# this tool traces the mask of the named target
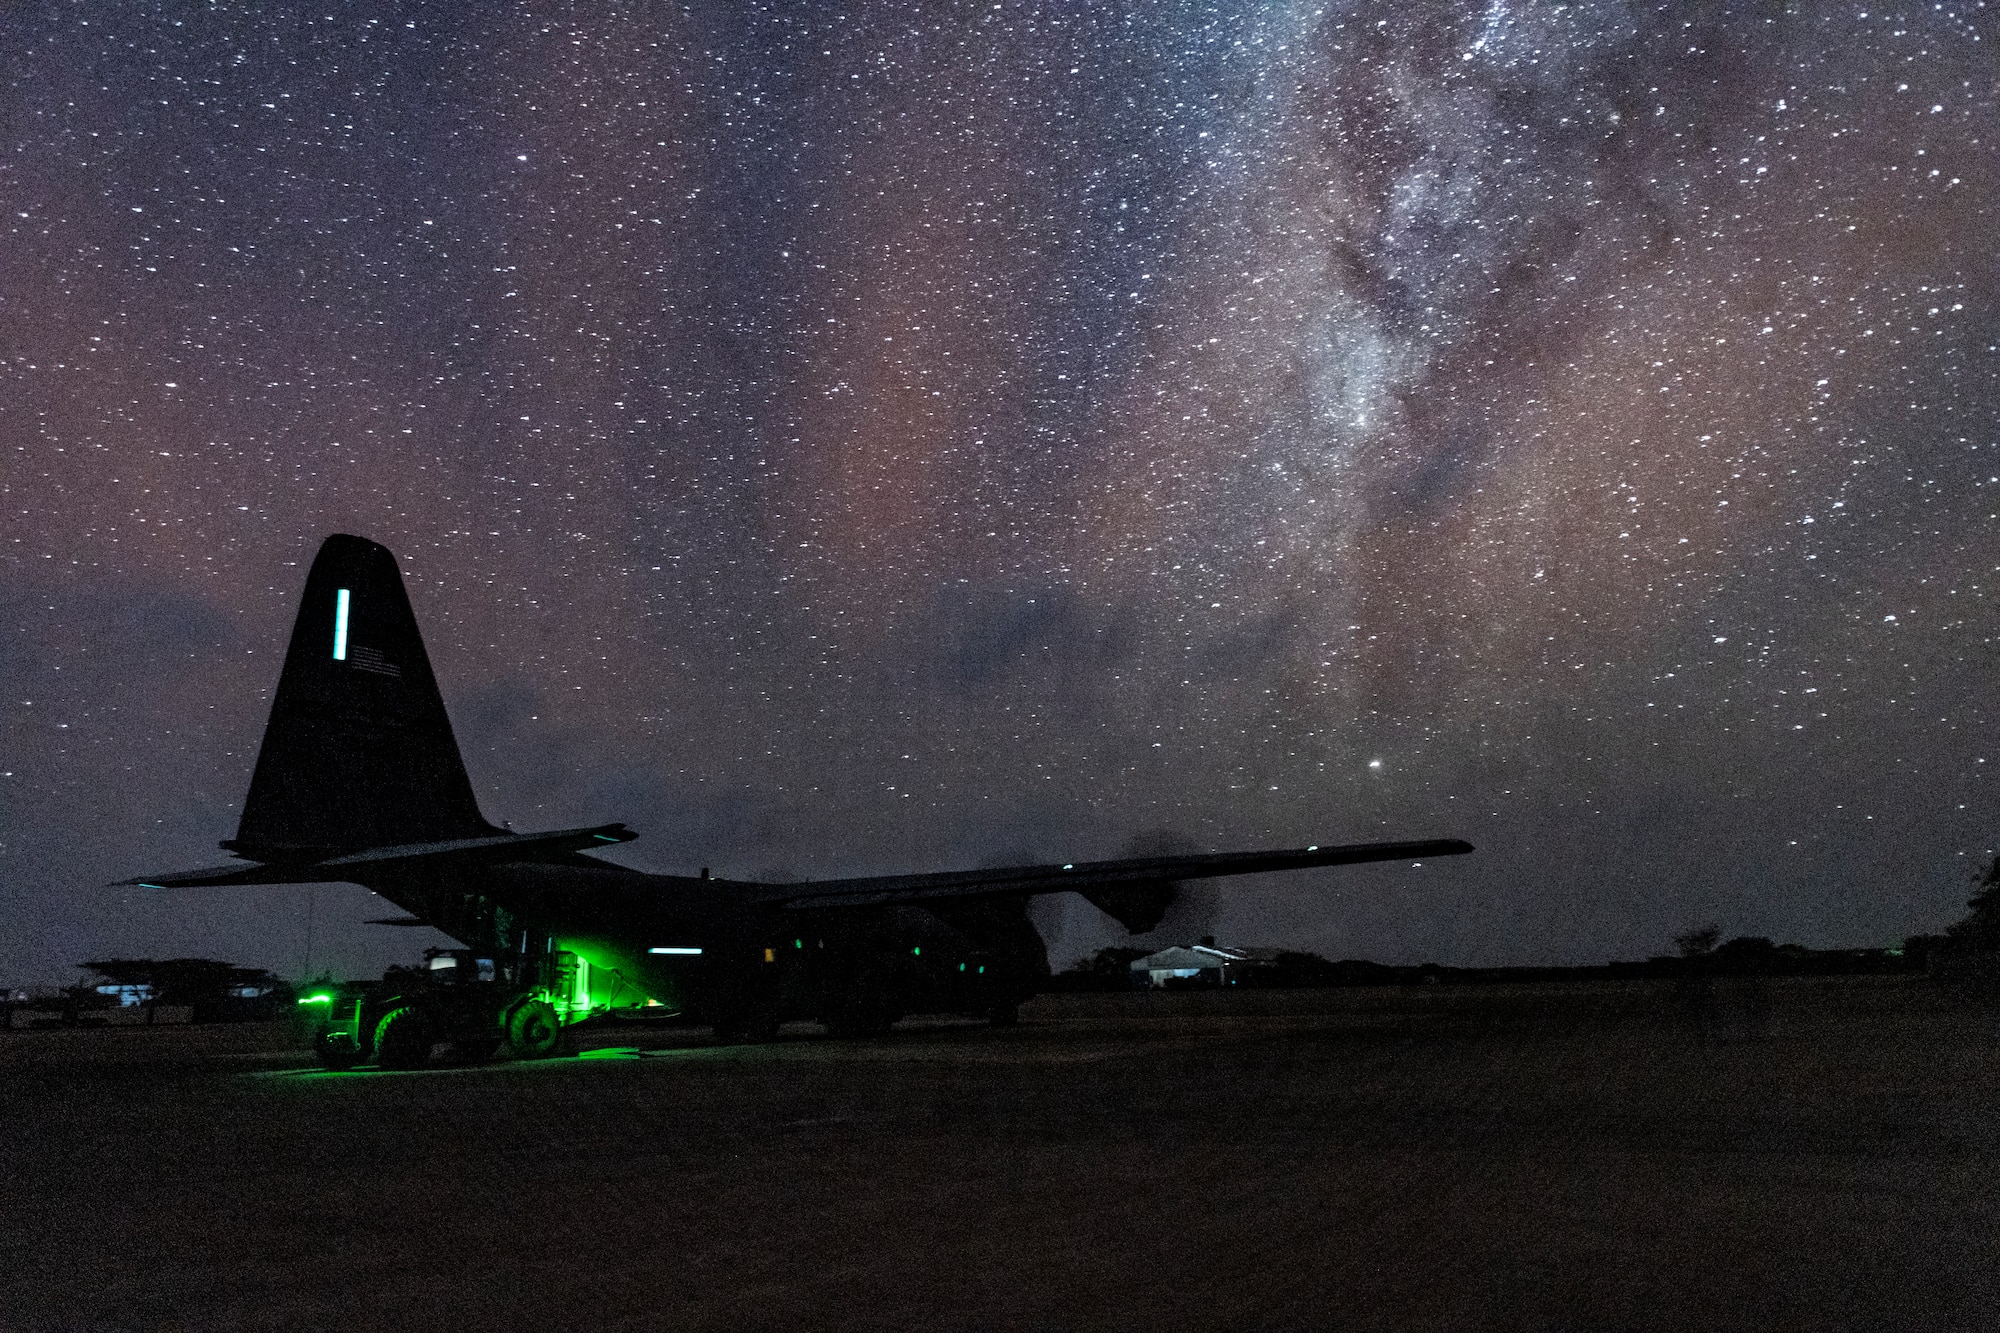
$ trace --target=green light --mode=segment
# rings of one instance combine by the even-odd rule
[[[967,965],[962,962],[958,965],[958,969],[961,973],[966,971]]]
[[[599,840],[615,843],[618,839],[609,835],[601,834],[595,834],[592,836]]]
[[[319,1004],[330,1004],[334,998],[331,994],[320,993],[301,998],[296,1002],[300,1005]]]
[[[337,589],[334,634],[332,653],[333,660],[346,661],[350,602],[350,589]]]
[[[802,937],[798,939],[795,939],[795,949],[804,949]]]
[[[921,946],[913,946],[912,952],[914,956],[921,956]]]

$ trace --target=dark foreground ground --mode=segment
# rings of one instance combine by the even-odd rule
[[[1992,1328],[2000,1325],[2000,1088],[1995,1016],[1902,977],[1726,983],[1704,1002],[1669,982],[1042,998],[1014,1030],[915,1024],[883,1041],[841,1043],[801,1033],[769,1047],[711,1048],[676,1035],[545,1064],[340,1077],[299,1071],[293,1036],[276,1027],[0,1034],[0,1327],[28,1329],[1147,1328]]]

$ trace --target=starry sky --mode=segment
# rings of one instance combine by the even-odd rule
[[[1463,0],[937,4],[119,5],[11,0],[0,12],[0,982],[64,981],[86,956],[202,954],[278,968],[367,972],[427,941],[359,922],[386,907],[358,888],[142,891],[108,881],[214,863],[236,820],[307,562],[326,533],[356,532],[398,552],[486,814],[525,829],[624,819],[645,836],[612,856],[645,869],[791,878],[1383,838],[1464,836],[1474,857],[1249,880],[1194,894],[1163,931],[1397,962],[1586,962],[1659,953],[1694,925],[1825,946],[1886,945],[1953,920],[1996,841],[1995,579],[2000,579],[2000,4]],[[1122,935],[1080,899],[1037,907],[1058,965]]]

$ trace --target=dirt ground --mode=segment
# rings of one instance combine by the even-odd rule
[[[1208,1329],[1992,1328],[2000,1325],[2000,1017],[1907,978],[1722,983],[1705,996],[1659,982],[1041,998],[1016,1029],[916,1022],[880,1041],[835,1042],[801,1026],[773,1046],[717,1048],[688,1033],[607,1033],[580,1058],[401,1074],[309,1072],[284,1026],[0,1034],[0,1326],[9,1329],[1179,1328]]]

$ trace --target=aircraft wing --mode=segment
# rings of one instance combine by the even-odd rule
[[[1416,860],[1469,853],[1474,847],[1458,839],[1306,847],[1302,849],[1172,856],[767,885],[768,900],[784,908],[802,909],[921,903],[939,899],[1070,891],[1086,892],[1127,887],[1156,887],[1194,879],[1377,861]]]

